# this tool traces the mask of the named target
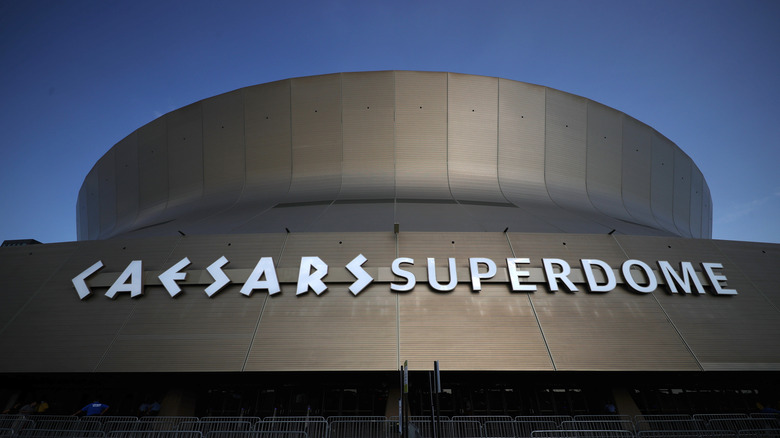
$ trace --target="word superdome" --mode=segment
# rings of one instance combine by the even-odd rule
[[[508,258],[500,271],[495,261],[488,258],[475,257],[468,259],[468,268],[461,270],[461,282],[470,282],[472,293],[481,291],[483,282],[508,284],[513,292],[536,292],[539,284],[546,285],[551,293],[562,287],[571,292],[579,291],[575,283],[583,283],[589,293],[604,293],[615,289],[620,282],[630,291],[641,294],[652,293],[663,283],[668,293],[705,294],[705,284],[715,295],[737,295],[737,290],[725,288],[727,277],[720,272],[724,267],[719,263],[700,263],[702,270],[698,274],[692,262],[682,261],[677,268],[667,261],[656,261],[657,270],[641,260],[628,259],[615,269],[605,262],[597,259],[580,259],[580,265],[573,268],[568,262],[557,258],[542,258],[542,268],[527,267],[531,262],[529,258]],[[419,277],[426,277],[427,284],[436,292],[448,292],[454,290],[459,280],[456,258],[448,258],[446,271],[437,268],[436,258],[428,258],[424,269],[415,267],[415,259],[402,257],[394,260],[389,268],[372,268],[371,272],[384,278],[377,281],[363,266],[367,259],[361,254],[344,266],[354,279],[349,287],[350,292],[356,296],[374,281],[389,283],[391,291],[399,293],[411,291],[417,283]],[[272,257],[261,257],[242,285],[240,293],[249,297],[257,290],[273,295],[281,292],[280,283],[296,283],[297,296],[312,291],[318,295],[328,290],[325,281],[329,268],[318,256],[301,257],[296,276],[279,279]],[[185,257],[155,278],[172,298],[181,293],[180,281],[189,284],[208,284],[203,290],[208,297],[212,297],[233,281],[222,268],[230,262],[223,255],[205,269],[211,278],[205,281],[188,281],[185,269],[192,263]],[[132,260],[118,277],[112,278],[106,296],[112,299],[123,293],[137,298],[144,293],[144,273],[142,260]],[[93,294],[86,281],[104,267],[102,261],[98,261],[71,280],[81,300]],[[197,278],[209,278],[198,274]],[[439,281],[448,277],[447,282]],[[384,270],[388,275],[380,275]],[[338,282],[348,282],[341,278]]]

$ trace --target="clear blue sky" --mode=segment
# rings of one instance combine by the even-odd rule
[[[286,78],[335,72],[399,69],[447,71],[500,77],[549,86],[599,101],[649,124],[681,147],[699,166],[710,186],[714,207],[713,238],[780,243],[780,1],[657,1],[367,1],[75,1],[0,0],[0,240],[34,238],[46,243],[75,240],[75,203],[83,179],[100,156],[125,136],[160,115],[202,99],[237,88]]]

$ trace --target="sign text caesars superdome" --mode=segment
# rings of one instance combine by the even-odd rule
[[[488,258],[474,257],[468,259],[468,269],[462,269],[459,275],[455,258],[448,258],[446,270],[438,266],[435,258],[427,258],[426,268],[415,267],[415,260],[403,257],[396,258],[389,267],[364,269],[365,257],[361,253],[345,266],[351,277],[338,276],[328,282],[349,283],[349,291],[357,297],[371,282],[389,283],[391,292],[400,293],[411,291],[419,279],[426,282],[434,292],[448,292],[454,290],[459,281],[470,282],[472,292],[477,293],[482,289],[482,283],[503,283],[511,285],[511,292],[536,292],[538,284],[546,284],[551,293],[561,289],[571,292],[579,291],[575,283],[584,283],[589,293],[604,293],[612,291],[620,284],[635,293],[644,294],[654,292],[662,283],[668,293],[704,294],[706,285],[714,295],[737,295],[737,290],[726,288],[727,277],[720,271],[724,268],[721,263],[700,262],[702,270],[697,273],[692,262],[682,261],[677,268],[667,261],[657,261],[657,272],[648,263],[635,259],[626,260],[616,269],[599,259],[580,259],[580,267],[572,267],[568,262],[557,258],[542,258],[542,269],[523,266],[531,263],[530,258],[507,258],[500,262],[506,264],[500,269],[495,261]],[[230,261],[224,255],[205,268],[209,275],[192,275],[190,281],[184,269],[192,263],[185,257],[157,276],[148,276],[155,285],[162,285],[172,298],[182,293],[178,281],[189,285],[207,284],[203,291],[211,298],[230,283],[242,284],[240,293],[249,297],[257,290],[273,295],[281,292],[280,283],[295,283],[298,296],[311,290],[319,295],[328,290],[325,281],[330,267],[317,256],[301,257],[297,275],[288,268],[279,276],[272,257],[261,257],[247,277],[248,270],[232,270],[223,269]],[[142,260],[132,260],[119,276],[108,274],[91,286],[109,286],[105,296],[113,299],[125,292],[132,297],[141,297],[144,293],[144,273]],[[93,294],[86,280],[104,267],[102,261],[98,261],[74,278],[72,282],[80,298],[83,299]]]

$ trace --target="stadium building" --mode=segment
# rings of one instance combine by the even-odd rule
[[[163,415],[218,416],[397,416],[400,365],[409,362],[409,411],[414,415],[430,414],[433,361],[441,364],[441,415],[598,415],[613,403],[620,414],[751,413],[780,401],[780,245],[711,240],[712,204],[707,183],[696,165],[678,146],[648,125],[598,102],[547,87],[498,78],[439,72],[381,71],[302,77],[253,86],[205,99],[169,113],[141,127],[108,150],[85,178],[77,200],[78,242],[17,244],[0,249],[0,407],[45,398],[52,414],[69,414],[95,398],[107,403],[112,415],[134,415],[143,401],[160,400]]]

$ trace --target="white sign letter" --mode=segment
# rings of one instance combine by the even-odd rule
[[[264,257],[260,259],[240,291],[240,293],[250,297],[254,289],[266,289],[270,295],[280,292],[280,286],[277,277],[272,257]],[[260,278],[265,274],[266,280],[261,281]]]
[[[606,262],[596,259],[581,259],[581,263],[586,277],[589,292],[607,292],[613,290],[616,285],[616,279],[614,273],[611,268]],[[606,284],[602,285],[597,284],[593,271],[593,267],[594,265],[599,267],[604,273],[606,280]]]
[[[72,282],[79,296],[82,300],[88,296],[91,295],[91,291],[84,280],[103,267],[102,261],[98,261],[80,274],[72,279]]]
[[[143,294],[143,278],[142,261],[138,260],[133,260],[109,289],[105,295],[114,300],[116,293],[120,292],[129,292],[132,298]]]
[[[427,258],[428,280],[430,286],[435,290],[445,292],[453,290],[457,284],[456,262],[454,258],[448,258],[449,274],[450,280],[448,284],[442,285],[436,280],[435,258]]]
[[[649,293],[654,291],[657,287],[657,280],[650,266],[640,260],[632,259],[624,262],[622,266],[622,273],[625,281],[634,291],[642,293]],[[646,286],[642,286],[637,283],[632,274],[631,269],[632,266],[636,266],[642,270],[648,280],[648,284]]]
[[[346,265],[347,270],[358,279],[349,287],[349,290],[356,296],[367,286],[374,280],[361,266],[368,260],[361,254],[360,254]]]
[[[725,289],[721,287],[720,281],[727,281],[726,276],[714,273],[713,269],[723,269],[722,264],[718,263],[701,263],[707,275],[712,286],[718,295],[736,295],[737,291],[734,289]]]
[[[297,295],[307,293],[310,287],[318,296],[327,289],[326,285],[322,282],[322,278],[328,273],[328,265],[323,262],[319,257],[314,256],[312,257],[302,257],[299,272],[297,287]],[[314,268],[314,272],[310,272],[312,268]]]
[[[570,292],[577,292],[578,290],[568,277],[571,271],[569,264],[565,261],[561,259],[546,259],[542,259],[546,276],[550,290],[554,292],[558,290],[558,286],[557,281],[560,280],[564,283]],[[561,268],[561,273],[556,273],[553,268],[553,264],[558,264]]]
[[[659,268],[671,293],[678,293],[677,285],[679,284],[683,291],[684,292],[690,294],[691,293],[691,281],[696,289],[697,293],[701,294],[705,293],[703,287],[698,277],[695,272],[691,262],[680,262],[682,278],[676,273],[674,269],[668,261],[658,261]]]
[[[491,259],[485,258],[469,258],[470,274],[471,275],[472,291],[477,292],[481,290],[481,279],[488,279],[493,277],[496,275],[497,269],[496,264]],[[483,264],[487,266],[487,272],[483,273],[479,273],[479,264]]]
[[[414,264],[414,260],[410,258],[398,258],[393,261],[391,266],[393,274],[407,280],[406,285],[398,285],[394,283],[391,283],[391,291],[404,292],[412,290],[416,284],[416,279],[413,273],[400,269],[400,263]]]
[[[521,284],[519,280],[520,277],[529,277],[530,275],[529,271],[519,271],[517,268],[517,263],[530,264],[530,258],[507,258],[507,268],[512,287],[512,291],[527,292],[535,292],[537,289],[536,285],[532,284]]]
[[[210,297],[211,297],[225,286],[230,283],[230,280],[221,268],[230,261],[223,256],[206,268],[208,272],[215,280],[212,284],[205,289],[205,293]]]
[[[180,293],[181,289],[176,282],[178,280],[184,280],[186,277],[186,273],[179,272],[191,263],[189,259],[185,257],[173,266],[158,276],[159,280],[168,292],[171,297],[174,297]]]

